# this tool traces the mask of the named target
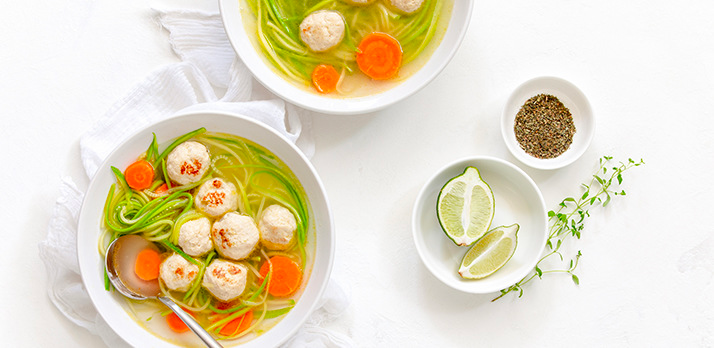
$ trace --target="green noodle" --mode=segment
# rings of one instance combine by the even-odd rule
[[[185,294],[183,301],[186,302],[193,302],[195,299],[199,289],[200,289],[200,282],[196,281],[191,287]],[[216,255],[215,251],[211,251],[209,255],[206,258],[204,262],[201,262],[199,272],[196,279],[202,279],[205,272],[206,267],[212,260]]]
[[[278,317],[283,315],[289,312],[294,306],[295,305],[287,307],[286,307],[274,310],[270,310],[265,313],[265,319],[269,319]]]
[[[167,240],[163,240],[162,243],[165,246],[169,249],[181,256],[187,261],[191,263],[200,267],[202,264],[201,262],[188,255],[179,248]]]
[[[152,132],[152,141],[149,147],[146,152],[146,160],[150,162],[151,163],[153,163],[154,159],[159,155],[158,152],[158,145],[156,139],[156,134]]]
[[[163,158],[158,162],[160,163],[160,167],[162,171],[164,180],[167,184],[168,189],[171,189],[172,187],[171,181],[169,180],[168,175],[165,158],[164,160]]]

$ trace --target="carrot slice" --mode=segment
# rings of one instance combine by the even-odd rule
[[[160,269],[161,260],[160,256],[158,252],[152,249],[145,249],[138,253],[135,264],[135,272],[138,277],[146,281],[150,281],[158,278]]]
[[[223,326],[219,332],[222,336],[234,336],[239,334],[243,332],[249,328],[252,322],[253,318],[253,311],[249,309],[249,311],[238,317],[232,320]]]
[[[278,297],[287,296],[293,293],[299,287],[302,275],[302,271],[297,263],[288,257],[277,255],[270,258],[270,260],[263,263],[260,270],[261,277],[265,278],[270,270],[271,262],[273,270],[270,282],[268,285],[268,292],[272,295]]]
[[[318,91],[318,92],[326,94],[335,91],[340,77],[340,75],[337,71],[332,65],[324,64],[320,64],[313,70],[312,75],[312,81],[314,86]]]
[[[172,312],[166,316],[166,320],[168,325],[171,330],[177,333],[181,333],[185,332],[189,330],[188,326],[173,312]]]
[[[125,178],[128,185],[132,188],[136,190],[142,190],[150,187],[152,182],[154,178],[154,170],[151,164],[144,160],[140,160],[129,165],[125,171]]]
[[[168,187],[165,183],[159,186],[159,187],[155,189],[154,193],[158,194],[162,194],[168,191]]]
[[[394,77],[398,72],[401,65],[402,57],[402,49],[399,41],[388,34],[379,32],[374,32],[364,37],[360,43],[357,50],[356,59],[360,70],[370,77],[376,80],[385,80]]]

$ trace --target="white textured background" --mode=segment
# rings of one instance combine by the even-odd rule
[[[714,170],[714,5],[711,1],[478,1],[466,39],[452,62],[435,81],[414,96],[382,112],[360,116],[318,116],[313,119],[316,153],[313,159],[333,204],[338,238],[334,274],[352,294],[352,305],[344,316],[330,325],[364,346],[623,346],[714,346],[714,233],[710,203],[714,193],[711,177]],[[214,1],[74,0],[5,3],[0,14],[0,110],[1,182],[8,187],[0,204],[4,222],[1,232],[0,336],[6,346],[102,346],[101,340],[67,321],[46,298],[45,270],[37,254],[37,243],[43,239],[62,175],[70,175],[85,186],[77,141],[99,115],[148,73],[164,64],[176,62],[164,32],[154,20],[149,6],[216,8]],[[410,215],[415,197],[427,178],[443,165],[463,156],[490,155],[513,161],[500,137],[498,118],[507,96],[519,83],[542,74],[558,76],[573,82],[589,97],[598,122],[592,146],[580,160],[565,169],[546,172],[524,168],[541,188],[549,209],[565,196],[579,194],[579,183],[588,179],[601,155],[613,155],[616,159],[643,158],[648,163],[625,174],[626,198],[616,198],[608,208],[594,210],[581,239],[570,250],[584,253],[578,273],[582,285],[574,286],[568,277],[555,276],[530,283],[522,299],[508,297],[491,304],[492,297],[462,294],[438,282],[420,262],[411,237]]]

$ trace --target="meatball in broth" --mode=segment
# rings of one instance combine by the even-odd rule
[[[300,23],[300,37],[305,44],[313,51],[318,52],[324,52],[340,44],[344,37],[345,29],[344,17],[336,11],[324,10],[320,10],[310,14]]]
[[[175,147],[168,155],[166,161],[166,168],[169,178],[180,185],[184,185],[198,182],[205,173],[210,165],[210,158],[208,150],[203,144],[193,141],[186,141]]]
[[[206,214],[215,218],[219,217],[227,212],[236,210],[238,205],[238,194],[235,185],[218,178],[214,178],[203,183],[200,187],[196,195],[195,204],[197,208]]]
[[[213,261],[206,269],[202,282],[202,286],[208,290],[213,296],[219,300],[224,302],[232,300],[240,296],[244,291],[246,286],[248,270],[247,267],[239,263],[218,259]]]
[[[274,250],[286,250],[292,245],[297,225],[294,215],[286,208],[280,205],[270,205],[262,212],[258,225],[260,232],[261,242],[266,248]]]
[[[397,10],[406,14],[412,14],[418,11],[421,7],[424,1],[422,0],[389,0],[390,4]]]
[[[210,235],[211,229],[211,224],[208,218],[204,217],[186,222],[180,227],[179,232],[178,244],[186,254],[196,257],[202,256],[214,248]]]
[[[223,257],[235,260],[240,260],[246,258],[251,254],[258,243],[260,236],[257,226],[252,218],[235,212],[230,212],[225,214],[222,218],[214,223],[212,228],[211,235],[217,251]]]
[[[181,256],[177,254],[172,254],[161,263],[160,268],[160,277],[167,288],[171,290],[183,292],[187,291],[199,272],[199,267],[189,262]]]

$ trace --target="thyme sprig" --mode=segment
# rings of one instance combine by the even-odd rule
[[[537,262],[533,270],[526,276],[516,283],[509,287],[501,290],[501,294],[491,301],[495,301],[512,292],[518,291],[519,299],[523,294],[525,285],[537,277],[541,280],[544,274],[557,273],[565,273],[570,275],[573,282],[579,285],[579,279],[574,272],[577,267],[582,254],[580,250],[569,262],[567,267],[546,270],[542,269],[541,264],[555,255],[559,257],[560,261],[565,265],[564,257],[560,249],[563,244],[564,240],[574,237],[580,239],[586,218],[590,217],[590,209],[598,205],[604,207],[609,204],[613,196],[623,196],[627,193],[619,187],[623,181],[623,173],[629,169],[644,164],[642,158],[638,163],[631,158],[626,162],[620,162],[618,166],[608,167],[612,157],[604,155],[599,161],[599,167],[588,184],[580,184],[585,189],[580,198],[568,197],[559,202],[557,210],[548,211],[549,234],[546,244],[548,252]]]

